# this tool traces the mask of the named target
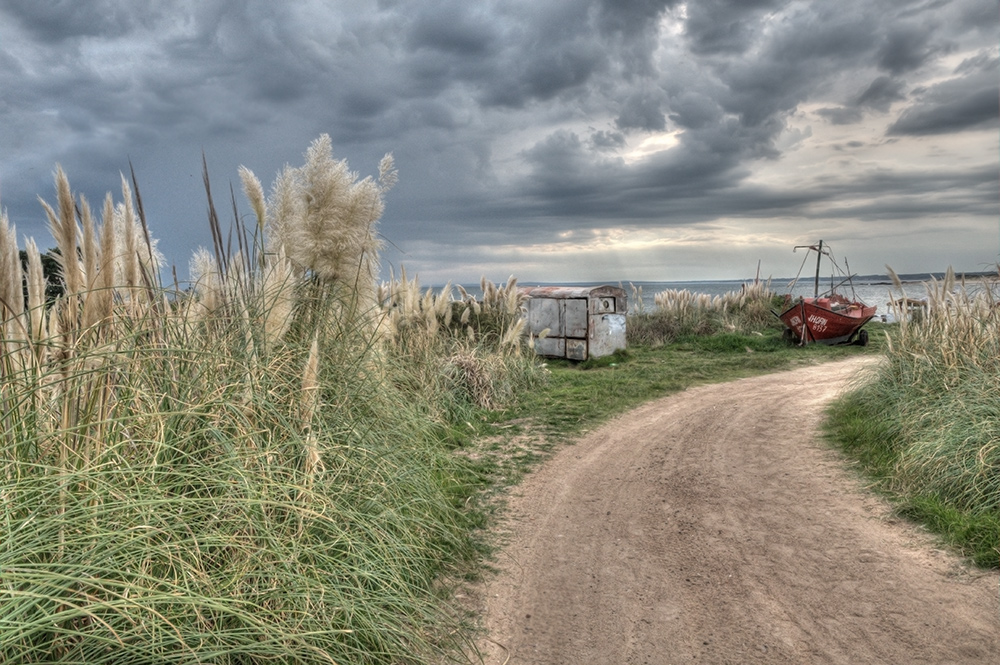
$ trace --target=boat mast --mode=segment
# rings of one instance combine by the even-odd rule
[[[815,278],[814,297],[818,298],[818,294],[819,286],[820,275],[821,261],[823,253],[823,240],[820,240],[817,251],[818,252],[817,261],[816,273]]]

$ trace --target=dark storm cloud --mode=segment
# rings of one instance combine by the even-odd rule
[[[50,0],[46,2],[4,2],[1,8],[10,19],[16,21],[42,42],[58,43],[84,36],[112,36],[126,32],[140,22],[141,17],[155,13],[155,3],[144,3],[144,7],[114,0],[91,0],[85,3],[74,0]]]
[[[599,150],[613,149],[616,150],[624,148],[627,145],[625,136],[620,132],[614,132],[606,130],[593,131],[590,138],[592,146]]]
[[[770,10],[785,3],[773,0],[706,0],[687,4],[688,21],[684,32],[691,42],[691,49],[694,53],[706,55],[723,54],[730,55],[742,53],[749,49],[759,33],[759,25]]]
[[[452,54],[461,57],[481,57],[490,53],[497,38],[494,27],[484,15],[474,16],[474,5],[466,2],[452,2],[429,8],[419,13],[408,34],[408,46],[413,49],[427,48]]]
[[[690,129],[696,129],[715,124],[722,118],[723,112],[717,100],[699,91],[687,90],[682,90],[670,100],[670,120],[680,127]]]
[[[630,80],[633,76],[649,75],[653,72],[652,53],[656,49],[658,36],[657,31],[659,18],[668,10],[673,9],[680,4],[680,0],[600,0],[597,23],[600,34],[621,53],[618,59],[623,75]]]
[[[997,78],[1000,73],[1000,59],[979,57],[964,62],[957,69],[958,76],[914,92],[917,102],[906,109],[888,130],[888,135],[931,135],[957,132],[984,127],[1000,125],[1000,83]]]
[[[993,127],[997,117],[996,0],[793,2],[785,0],[496,0],[384,0],[349,3],[192,0],[19,3],[0,0],[0,195],[15,222],[27,217],[42,227],[36,195],[50,196],[52,166],[62,162],[75,186],[97,202],[133,159],[152,215],[168,225],[167,254],[180,265],[202,235],[205,203],[198,187],[203,149],[219,192],[234,180],[238,164],[251,166],[267,187],[284,163],[299,163],[309,142],[324,131],[332,136],[336,155],[367,176],[385,151],[395,153],[402,180],[389,197],[382,233],[405,252],[408,243],[499,242],[513,228],[554,243],[567,232],[625,224],[640,227],[696,225],[722,216],[752,219],[785,215],[811,219],[827,208],[888,219],[896,209],[975,211],[993,192],[958,166],[947,177],[890,171],[896,178],[861,177],[851,172],[850,151],[892,146],[877,137],[887,125],[894,141]],[[762,167],[777,169],[802,146],[821,154],[809,140],[803,116],[838,134],[824,149],[849,166],[789,189],[752,178]],[[939,80],[948,56],[977,52],[945,80]],[[864,125],[877,120],[878,134]]]
[[[658,95],[653,97],[638,92],[627,99],[620,115],[616,120],[616,126],[621,130],[637,129],[649,131],[662,131],[665,127],[666,119],[661,108],[661,103]]]
[[[914,70],[921,66],[941,48],[930,45],[930,35],[926,29],[914,25],[892,30],[886,37],[884,42],[877,52],[877,63],[880,68],[889,71],[892,75],[897,75]]]
[[[902,82],[886,76],[879,76],[859,96],[856,103],[858,107],[871,108],[883,112],[887,112],[892,103],[905,99],[903,92],[904,86]]]

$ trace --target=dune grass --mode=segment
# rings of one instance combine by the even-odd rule
[[[258,225],[223,233],[206,179],[214,247],[194,255],[192,289],[168,289],[158,283],[158,257],[135,183],[124,182],[120,203],[107,196],[99,219],[58,170],[56,204],[43,206],[59,249],[61,296],[48,303],[38,247],[29,241],[23,268],[14,230],[5,216],[0,220],[0,607],[0,661],[14,663],[423,663],[457,652],[464,634],[441,581],[475,560],[480,547],[472,536],[478,517],[464,506],[478,481],[477,470],[443,435],[462,414],[511,399],[534,368],[517,334],[495,340],[490,331],[509,327],[511,317],[471,318],[459,342],[401,340],[389,327],[392,316],[374,281],[381,198],[396,177],[390,160],[383,160],[378,179],[360,179],[332,156],[325,136],[310,146],[304,166],[280,173],[268,198],[252,172],[240,173]],[[483,394],[492,372],[505,372],[505,392]]]
[[[783,327],[770,310],[780,308],[781,296],[772,291],[767,280],[744,283],[740,289],[715,296],[695,293],[688,290],[668,290],[654,294],[654,306],[647,310],[642,304],[641,287],[632,287],[632,302],[626,331],[629,344],[633,346],[656,346],[672,342],[687,336],[709,336],[725,333],[757,333]]]
[[[1000,392],[997,387],[1000,374],[1000,315],[993,285],[957,285],[950,270],[944,281],[928,283],[928,306],[913,321],[901,315],[901,324],[887,340],[885,357],[873,379],[839,401],[833,408],[829,422],[830,436],[871,475],[877,487],[894,499],[900,513],[924,523],[980,566],[1000,567],[1000,417]]]

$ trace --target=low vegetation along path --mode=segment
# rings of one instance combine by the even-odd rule
[[[508,541],[499,557],[500,571],[484,589],[486,638],[479,644],[487,664],[801,663],[991,663],[1000,663],[1000,624],[997,574],[968,570],[916,528],[893,519],[884,502],[870,494],[817,434],[823,408],[863,366],[864,359],[850,360],[689,390],[632,411],[565,449],[524,481],[511,501]]]

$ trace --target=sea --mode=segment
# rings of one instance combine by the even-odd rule
[[[854,276],[848,281],[842,276],[833,281],[828,277],[820,280],[819,295],[830,292],[832,287],[837,293],[877,308],[875,316],[891,322],[893,314],[889,303],[900,298],[923,299],[927,294],[926,284],[933,278],[941,281],[944,277],[944,273],[926,273],[899,276],[902,283],[902,290],[895,286],[887,275]],[[643,307],[648,311],[654,307],[654,295],[667,290],[686,290],[696,294],[719,295],[737,290],[752,280],[662,281],[613,281],[578,283],[569,282],[519,283],[520,286],[572,286],[576,287],[604,285],[618,286],[624,288],[630,301],[629,306],[630,312],[636,308],[632,300],[636,289],[640,288]],[[782,294],[790,293],[793,297],[814,295],[816,288],[814,277],[804,278],[770,279],[770,287],[775,293]],[[969,281],[967,287],[971,293],[985,283],[991,283],[995,293],[997,292],[996,273],[967,274],[967,277],[993,277],[992,282]],[[472,296],[481,297],[480,284],[463,286]]]

